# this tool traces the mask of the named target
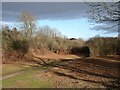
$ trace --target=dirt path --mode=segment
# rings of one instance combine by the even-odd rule
[[[50,63],[47,65],[45,65],[46,69],[42,70],[40,70],[38,69],[38,72],[34,73],[33,76],[35,78],[38,80],[52,81],[53,83],[53,87],[56,88],[114,88],[119,87],[119,82],[118,84],[117,80],[120,79],[119,67],[118,69],[117,65],[120,66],[120,64],[114,62],[110,62],[106,60],[105,61],[101,59],[85,58],[87,59],[62,59],[56,62]],[[23,71],[17,72],[7,76],[3,77],[3,79],[5,79],[16,76],[21,74],[26,73],[25,70]],[[41,67],[41,65],[38,67],[36,67],[37,70],[37,68]],[[51,68],[46,68],[49,67]]]
[[[97,83],[85,81],[77,79],[68,75],[62,74],[64,70],[64,74],[65,73],[69,72],[62,69],[54,67],[54,68],[51,69],[43,72],[41,73],[36,73],[38,74],[33,76],[39,80],[43,79],[44,80],[49,81],[47,82],[52,81],[53,83],[53,87],[51,88],[99,88],[97,87],[101,88],[105,88],[105,86],[100,84],[101,83]],[[58,70],[59,72],[60,73],[57,72]],[[59,71],[60,70],[62,71]]]
[[[38,50],[36,52],[33,50],[31,50],[32,56],[37,58],[48,59],[53,59],[57,60],[62,59],[74,59],[79,58],[79,56],[71,54],[63,55],[65,54],[58,54],[48,51],[46,53],[42,54],[40,52],[42,51]]]
[[[60,74],[64,72],[65,74],[69,73],[67,72],[69,71],[61,68],[56,67],[52,67],[52,68],[41,70],[40,70],[32,75],[38,80],[42,80],[47,81],[51,80],[53,83],[53,87],[51,88],[88,88],[86,87],[91,88],[97,88],[97,87],[101,88],[105,88],[104,86],[98,83],[89,82],[81,80],[79,80],[73,77],[70,77],[69,75]],[[22,71],[18,71],[12,74],[4,76],[2,79],[3,80],[14,77],[14,76],[19,75],[26,73],[26,70],[20,70]],[[40,65],[38,68],[41,67]],[[30,68],[32,68],[31,66]],[[37,67],[36,68],[37,70]]]
[[[66,88],[68,87],[73,88],[73,87],[80,88],[82,87],[83,88],[114,88],[120,87],[120,76],[119,69],[120,71],[119,65],[120,67],[120,63],[112,62],[108,60],[108,61],[101,59],[96,59],[86,58],[88,59],[84,59],[68,60],[66,59],[62,60],[55,64],[52,64],[53,68],[48,72],[50,72],[53,74],[48,73],[51,78],[51,80],[55,80],[55,87]],[[50,80],[50,77],[49,78]]]

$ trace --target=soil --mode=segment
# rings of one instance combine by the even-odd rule
[[[44,55],[42,55],[37,52],[34,52],[33,50],[32,54],[34,57],[34,61],[38,62],[37,63],[37,64],[41,65],[48,67],[52,67],[43,71],[42,71],[36,75],[35,76],[38,80],[41,79],[49,81],[53,81],[53,87],[51,88],[120,88],[120,61],[117,59],[112,58],[108,57],[87,58],[81,58],[75,55],[60,55],[53,53],[49,52]],[[42,64],[41,64],[41,60],[44,60],[45,62],[46,63],[42,62]],[[49,62],[49,60],[51,61],[53,62]]]
[[[70,59],[79,58],[79,56],[71,54],[65,54],[67,55],[63,54],[58,54],[51,52],[47,50],[44,50],[45,53],[41,53],[41,51],[39,50],[35,51],[34,49],[29,50],[31,51],[33,57],[45,59],[57,59],[55,60],[62,59]],[[42,50],[42,52],[43,52],[43,51]]]
[[[120,66],[120,63],[113,63],[113,65],[109,66],[108,67],[109,62],[103,62],[103,61],[99,59],[99,61],[97,58],[97,60],[102,63],[96,63],[98,62],[94,60],[96,59],[92,59],[92,62],[90,62],[90,59],[78,59],[74,60],[70,60],[60,61],[63,63],[60,63],[56,64],[54,68],[53,67],[52,72],[56,75],[60,77],[66,77],[67,78],[62,79],[62,78],[60,79],[60,83],[58,79],[58,82],[55,82],[60,84],[57,86],[59,87],[63,87],[61,88],[67,87],[67,86],[64,86],[69,84],[71,86],[68,86],[69,87],[88,88],[113,88],[120,87],[120,73],[119,71],[120,67],[117,66]],[[64,83],[66,82],[66,83],[67,84],[62,84]],[[67,82],[68,81],[70,80],[70,82]],[[65,82],[63,82],[64,80]]]

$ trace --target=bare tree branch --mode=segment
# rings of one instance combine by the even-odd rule
[[[114,24],[110,27],[108,27],[108,30],[110,30],[110,28],[114,28],[114,27],[118,26],[118,32],[120,35],[119,31],[120,33],[120,27],[119,29],[120,21],[120,2],[89,2],[91,3],[87,3],[90,7],[91,8],[89,12],[88,11],[89,15],[89,19],[91,19],[88,21],[95,23],[103,23],[107,24],[112,23]]]
[[[22,27],[24,30],[24,34],[27,36],[32,36],[33,35],[33,31],[34,31],[36,26],[36,22],[35,17],[26,12],[22,12],[21,16],[20,17],[20,22],[22,22]]]

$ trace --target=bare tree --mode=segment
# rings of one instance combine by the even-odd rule
[[[102,26],[100,27],[99,25],[99,29],[100,28],[104,30],[112,30],[112,28],[113,28],[117,29],[114,27],[117,27],[118,28],[117,33],[118,31],[118,37],[120,37],[120,2],[95,2],[93,3],[87,3],[91,8],[89,12],[89,16],[90,20],[91,21],[95,23],[101,23],[106,25],[107,27]],[[117,30],[114,30],[112,31],[116,31]]]
[[[22,12],[20,16],[20,22],[22,23],[22,27],[24,31],[24,33],[26,36],[30,36],[30,38],[33,34],[34,29],[35,30],[36,25],[36,21],[35,17],[31,15],[27,12]]]
[[[40,27],[39,29],[41,33],[47,36],[54,37],[62,37],[62,35],[56,28],[52,28],[48,26],[42,26],[44,27]]]

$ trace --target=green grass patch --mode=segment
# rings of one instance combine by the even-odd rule
[[[50,87],[50,83],[46,81],[42,80],[39,80],[33,77],[31,73],[25,73],[25,74],[14,76],[14,77],[3,80],[2,84],[3,88],[46,88]]]
[[[47,69],[49,68],[47,67],[42,66],[34,67],[30,67],[24,68],[27,66],[17,65],[4,65],[3,68],[4,66],[3,71],[4,69],[3,73],[4,75],[8,75],[13,73],[14,72],[19,72],[20,70],[24,70],[24,73],[22,73],[18,75],[2,80],[2,88],[47,88],[52,86],[52,82],[50,81],[44,80],[43,78],[39,77],[37,77],[38,72],[39,74],[43,72],[42,71],[46,70]],[[8,67],[5,67],[6,66]]]
[[[2,76],[4,77],[5,76],[16,72],[19,71],[26,69],[27,67],[22,66],[24,65],[21,65],[17,64],[19,65],[9,64],[3,64],[2,67]]]

